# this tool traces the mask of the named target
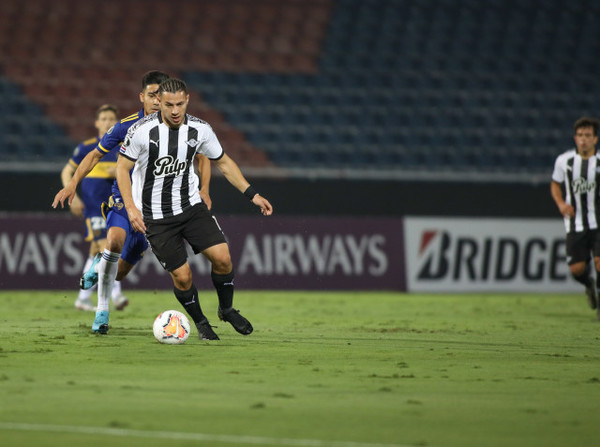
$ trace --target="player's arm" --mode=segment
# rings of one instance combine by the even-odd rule
[[[200,195],[203,201],[207,206],[210,210],[212,206],[212,201],[210,197],[209,191],[209,187],[211,176],[211,167],[210,160],[205,156],[201,154],[196,154],[196,158],[198,165],[198,170],[200,177]]]
[[[64,188],[67,185],[73,176],[77,168],[69,161],[64,167],[61,172],[61,181]],[[83,214],[84,205],[80,198],[75,194],[71,203],[70,206],[71,213],[80,218]]]
[[[141,212],[137,208],[134,203],[132,195],[132,185],[130,176],[130,172],[133,168],[136,162],[124,156],[119,155],[116,167],[116,177],[119,188],[132,228],[136,231],[145,233],[146,229]]]
[[[561,184],[555,181],[551,181],[550,189],[551,195],[557,206],[561,214],[565,217],[574,217],[575,213],[573,207],[565,202],[563,196]]]
[[[75,196],[77,187],[80,182],[96,165],[103,156],[104,154],[97,150],[93,150],[85,156],[77,168],[75,172],[64,187],[57,193],[51,207],[56,208],[60,202],[61,208],[64,208],[64,201],[67,200],[68,205],[71,205]]]
[[[267,199],[259,195],[250,185],[241,172],[238,166],[227,154],[223,154],[223,156],[214,162],[217,167],[223,174],[228,181],[241,192],[249,198],[252,202],[254,204],[260,208],[263,215],[268,216],[272,214],[273,208]]]

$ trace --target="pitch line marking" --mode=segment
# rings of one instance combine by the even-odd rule
[[[0,430],[7,430],[46,432],[74,433],[83,434],[146,438],[159,438],[163,439],[220,442],[233,444],[266,445],[300,447],[416,447],[407,445],[394,444],[366,443],[347,441],[328,441],[313,439],[276,438],[255,436],[219,435],[196,433],[165,431],[153,431],[87,426],[81,426],[0,422]]]

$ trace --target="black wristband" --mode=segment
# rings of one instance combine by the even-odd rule
[[[255,196],[256,195],[258,194],[254,188],[250,185],[243,193],[251,202]]]

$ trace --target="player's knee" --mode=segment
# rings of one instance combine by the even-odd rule
[[[228,254],[212,258],[212,269],[215,273],[222,274],[226,274],[230,272],[233,268],[231,258],[232,257]]]
[[[586,263],[575,263],[577,264],[572,264],[569,266],[571,273],[574,277],[578,277],[584,274],[586,270]]]
[[[185,265],[171,272],[171,274],[175,287],[181,290],[189,290],[192,284],[192,271],[186,263]]]

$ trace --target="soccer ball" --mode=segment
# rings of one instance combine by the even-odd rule
[[[174,310],[167,310],[158,315],[154,321],[153,328],[154,337],[161,343],[170,344],[181,344],[185,342],[189,336],[190,332],[190,324],[188,318],[181,312]]]

